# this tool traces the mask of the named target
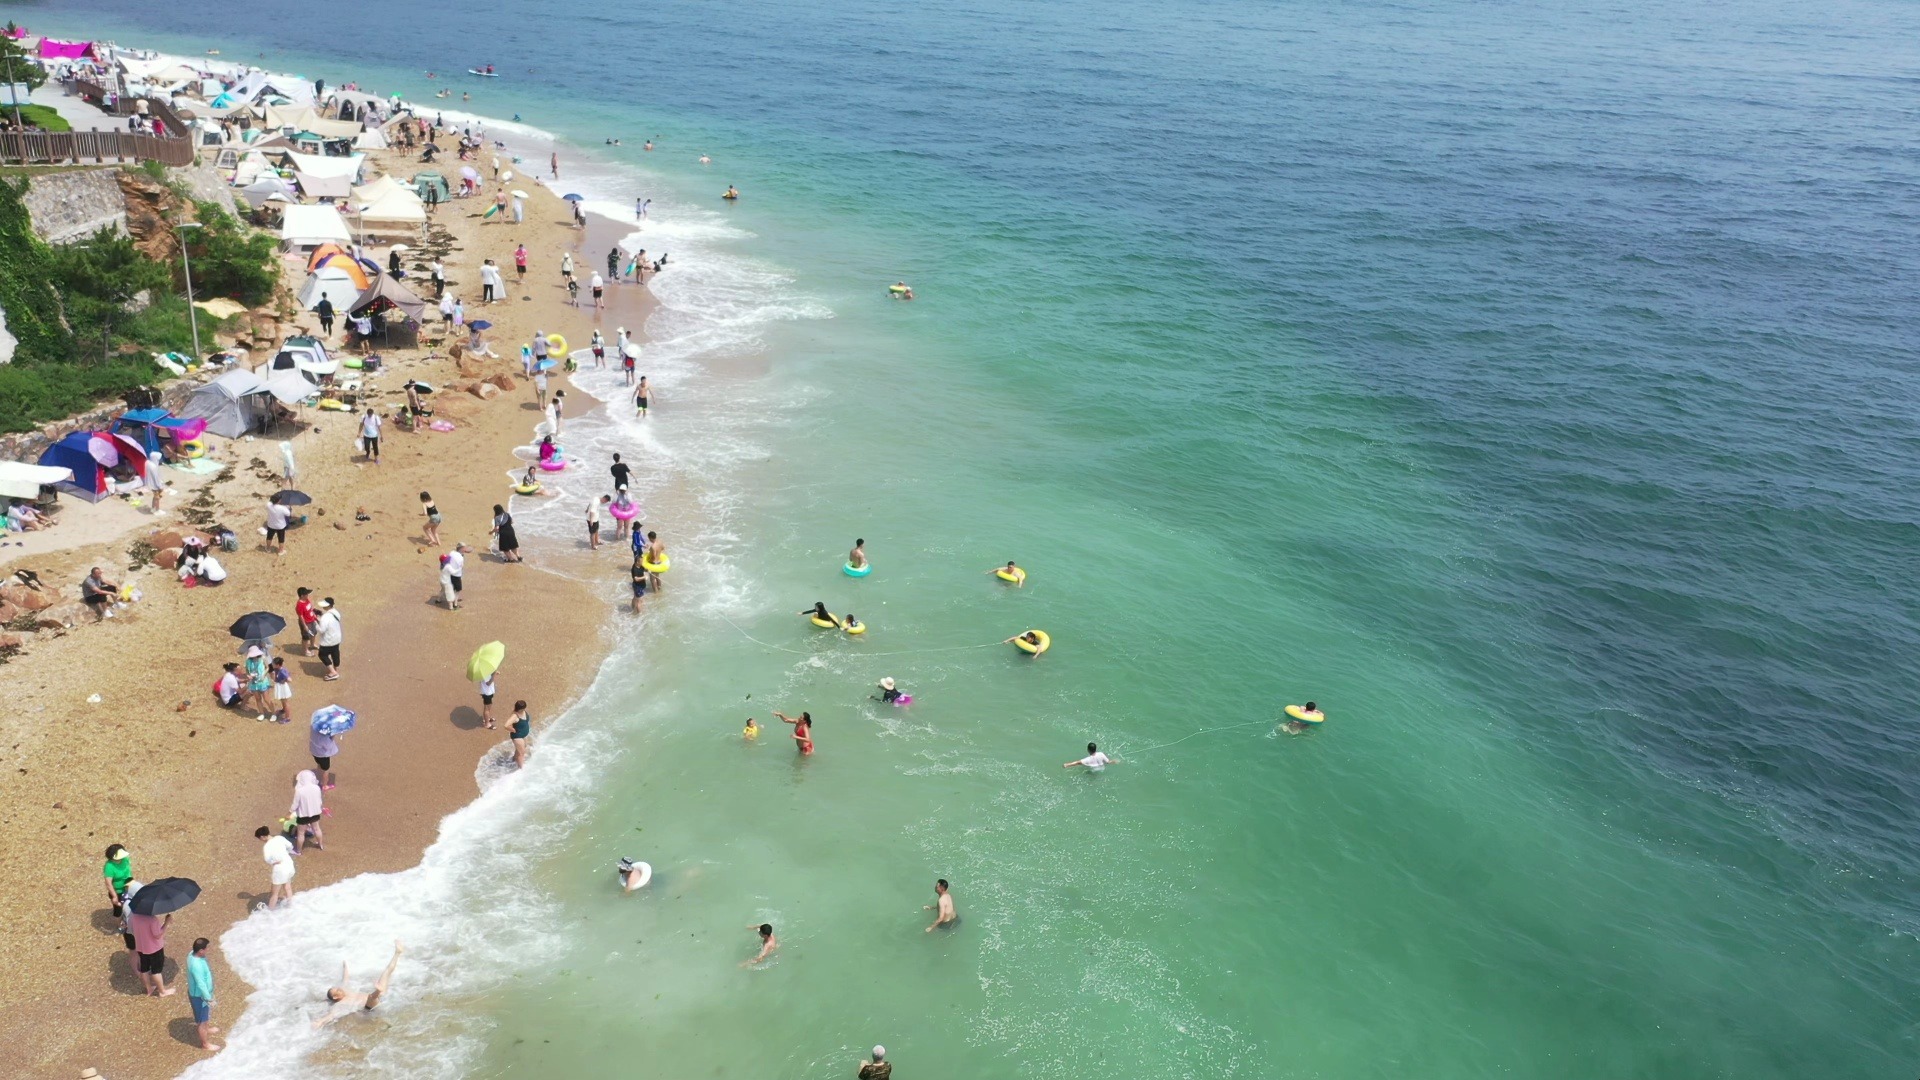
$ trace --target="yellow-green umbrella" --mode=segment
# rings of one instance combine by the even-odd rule
[[[497,671],[504,659],[506,652],[504,644],[498,640],[481,645],[467,662],[466,673],[469,681],[478,682],[483,681]]]

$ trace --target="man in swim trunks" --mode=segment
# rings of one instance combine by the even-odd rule
[[[1093,772],[1100,772],[1109,764],[1119,763],[1119,759],[1112,758],[1099,751],[1095,743],[1089,742],[1087,746],[1087,757],[1065,763],[1065,768],[1084,767]]]
[[[664,543],[658,539],[657,532],[649,531],[646,535],[647,543],[645,551],[646,560],[654,566],[659,567],[666,565],[667,559]],[[650,576],[650,587],[657,594],[663,590],[659,571],[651,571]]]
[[[646,375],[640,375],[634,398],[634,402],[638,417],[645,418],[648,414],[650,389]]]
[[[794,725],[793,737],[796,741],[799,753],[803,756],[810,756],[814,749],[811,737],[811,717],[809,712],[803,711],[799,718],[789,717],[775,710],[774,715],[784,722]]]
[[[938,914],[935,923],[926,928],[926,932],[930,933],[943,926],[951,926],[957,922],[957,914],[949,890],[949,883],[944,879],[937,879],[936,884],[937,904],[925,906],[924,910],[937,910]]]
[[[1012,578],[1017,587],[1024,587],[1024,582],[1026,578],[1026,572],[1017,566],[1015,562],[1011,560],[1003,567],[991,568],[987,573],[994,576],[1003,575]]]
[[[847,561],[850,566],[857,570],[863,568],[867,565],[867,559],[864,550],[864,538],[857,538],[855,546],[849,553]]]
[[[313,1029],[318,1030],[338,1019],[357,1010],[370,1011],[376,1007],[388,989],[390,981],[404,948],[403,943],[396,939],[393,957],[371,991],[366,993],[352,992],[349,988],[351,977],[347,965],[343,962],[341,985],[327,989],[327,997],[334,1005],[326,1014],[313,1022]]]

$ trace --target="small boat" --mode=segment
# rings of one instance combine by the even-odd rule
[[[485,71],[478,69],[468,69],[468,74],[483,77],[498,77],[497,73],[489,71]]]

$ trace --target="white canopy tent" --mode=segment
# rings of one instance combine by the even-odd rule
[[[351,234],[336,208],[326,205],[288,205],[283,208],[282,242],[291,247],[313,247],[330,242],[348,244],[352,242]]]
[[[378,128],[370,127],[360,133],[354,140],[354,149],[363,151],[368,150],[387,149],[390,145],[383,132]]]
[[[354,154],[347,157],[327,157],[286,150],[286,156],[303,191],[314,197],[346,198],[350,195],[352,184],[357,181],[365,160],[365,154]]]
[[[33,499],[38,496],[41,486],[55,484],[73,480],[72,469],[52,466],[44,466],[13,461],[0,461],[0,496],[17,499]]]

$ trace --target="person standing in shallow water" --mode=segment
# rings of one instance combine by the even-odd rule
[[[935,884],[936,894],[936,904],[926,906],[925,910],[937,910],[936,922],[925,929],[929,933],[943,926],[951,926],[957,922],[957,913],[949,889],[949,883],[944,879],[938,879]]]
[[[772,714],[784,722],[794,726],[793,736],[799,753],[803,756],[811,756],[815,750],[811,734],[811,712],[803,711],[797,719],[776,711]]]

